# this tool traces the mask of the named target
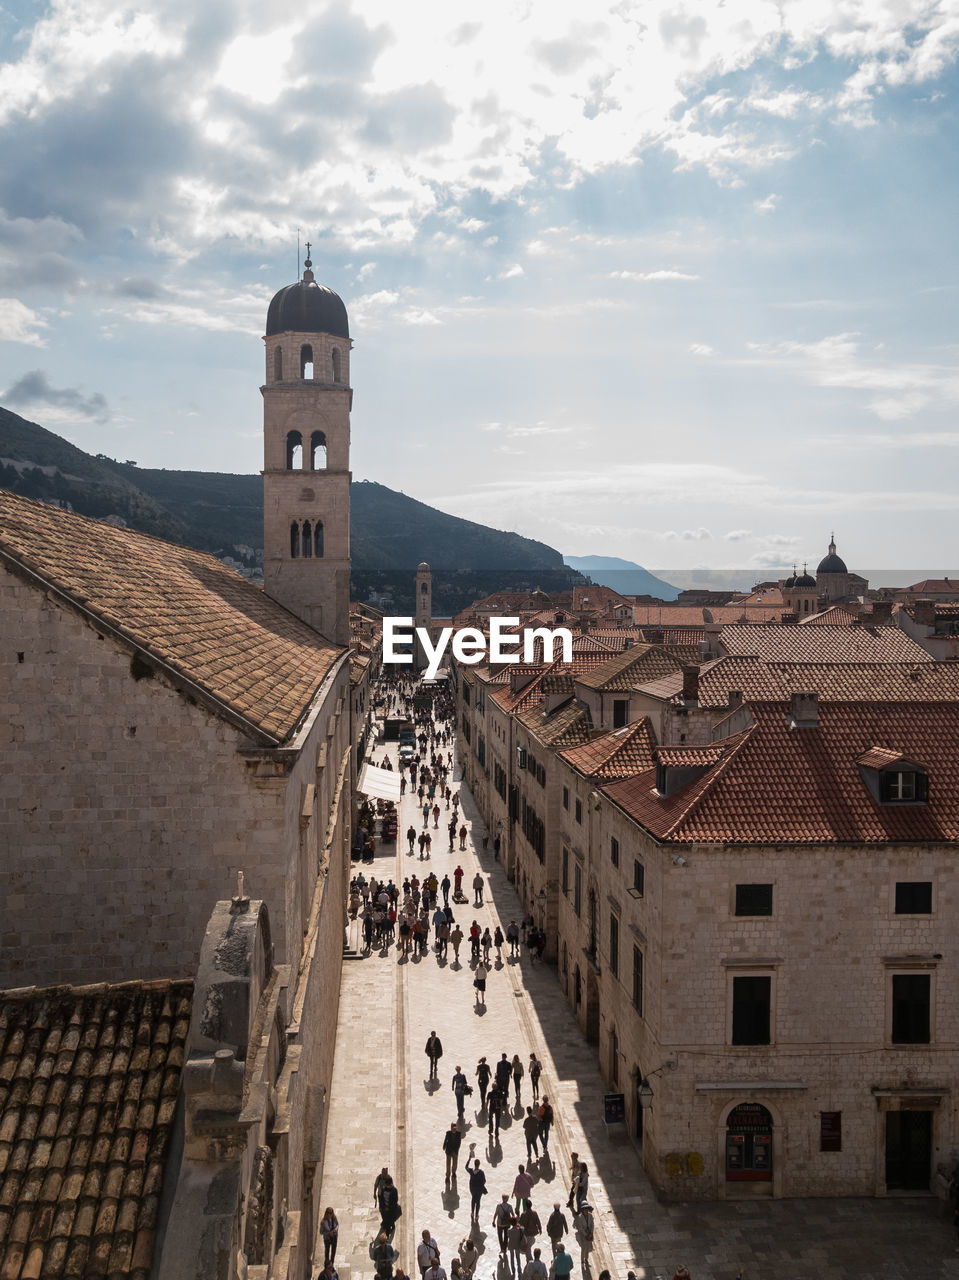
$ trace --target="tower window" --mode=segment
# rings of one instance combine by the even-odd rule
[[[301,538],[302,554],[304,558],[311,558],[313,547],[313,535],[310,522],[306,520],[303,525]]]
[[[305,344],[301,347],[300,358],[300,370],[301,378],[305,380],[312,380],[314,376],[313,350],[311,345]]]
[[[332,350],[332,365],[333,381],[338,384],[341,380],[341,363],[340,352],[335,346]]]
[[[427,585],[424,581],[421,585],[421,594],[425,596],[427,593],[428,587],[427,589]]]
[[[290,544],[291,558],[298,558],[300,554],[300,531],[299,526],[295,521],[291,525],[291,539]]]
[[[317,558],[322,558],[324,555],[324,527],[321,521],[317,520],[315,523],[313,536],[314,542],[314,553]]]
[[[299,431],[291,431],[287,434],[286,447],[286,469],[302,469],[302,437]]]
[[[280,347],[276,347],[274,354],[274,381],[282,381],[283,374],[282,365],[282,351]]]
[[[311,470],[325,470],[327,466],[327,445],[325,433],[321,431],[314,431],[311,436]]]

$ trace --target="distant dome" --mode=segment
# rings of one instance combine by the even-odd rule
[[[422,562],[418,565],[417,572],[430,572],[430,565],[426,562]]]
[[[796,578],[793,584],[794,588],[809,587],[816,587],[816,581],[814,577],[807,572],[805,572]]]
[[[795,572],[783,582],[783,589],[788,589],[794,587],[796,584],[796,576]]]
[[[830,573],[845,574],[848,572],[846,564],[836,553],[836,544],[832,539],[828,548],[828,554],[819,564],[817,568],[817,573]]]
[[[266,337],[289,331],[307,333],[325,333],[349,340],[348,316],[344,303],[334,291],[315,282],[309,258],[306,258],[303,279],[276,292],[269,306],[266,327]]]

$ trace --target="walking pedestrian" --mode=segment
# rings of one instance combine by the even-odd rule
[[[520,1216],[519,1221],[525,1232],[525,1250],[527,1262],[530,1258],[530,1253],[538,1236],[542,1230],[542,1225],[538,1215],[532,1205],[527,1199],[527,1207]]]
[[[569,1229],[567,1221],[559,1202],[554,1202],[553,1211],[547,1220],[546,1227],[546,1233],[551,1242],[553,1256],[555,1257],[558,1246]]]
[[[399,1201],[398,1192],[391,1177],[387,1175],[378,1196],[378,1205],[381,1218],[381,1232],[387,1240],[391,1239],[395,1229],[395,1225],[402,1212]]]
[[[428,831],[424,833],[425,839],[426,858],[429,859],[431,855],[431,851],[432,837]]]
[[[438,1071],[438,1063],[443,1054],[443,1049],[441,1041],[434,1029],[430,1034],[426,1043],[425,1052],[429,1060],[430,1066],[429,1079],[433,1079],[437,1077]]]
[[[479,1159],[476,1159],[469,1175],[469,1183],[471,1199],[471,1220],[478,1220],[482,1196],[487,1193],[486,1178],[485,1172],[481,1167]]]
[[[414,852],[414,847],[417,837],[417,833],[414,827],[411,825],[408,829],[406,834],[409,846],[409,852],[411,856]]]
[[[492,938],[488,925],[484,930],[481,939],[481,944],[483,952],[483,961],[488,969],[490,965],[490,953],[492,945]]]
[[[387,1232],[381,1231],[374,1242],[370,1246],[370,1258],[373,1263],[377,1280],[390,1280],[393,1275],[393,1265],[398,1257],[398,1252],[392,1248]]]
[[[537,1114],[539,1123],[539,1138],[542,1145],[544,1154],[548,1154],[548,1147],[549,1131],[554,1119],[554,1113],[548,1097],[544,1095]]]
[[[463,932],[457,923],[450,934],[450,941],[453,947],[454,953],[454,963],[459,964],[459,949],[464,937]]]
[[[523,1127],[527,1150],[527,1159],[531,1160],[538,1157],[537,1140],[538,1142],[539,1121],[531,1106],[527,1106]]]
[[[530,1053],[530,1061],[528,1070],[532,1092],[532,1098],[534,1103],[538,1101],[539,1093],[539,1082],[542,1070],[542,1064],[536,1056],[535,1052]]]
[[[512,1072],[512,1065],[505,1051],[496,1064],[495,1071],[497,1083],[508,1100],[508,1092],[510,1080]]]
[[[495,1137],[498,1142],[502,1109],[506,1096],[495,1080],[488,1096],[487,1112],[488,1116],[488,1130],[490,1137],[494,1136],[494,1125],[495,1127]]]
[[[553,1261],[553,1273],[557,1280],[566,1280],[571,1274],[573,1266],[573,1260],[572,1255],[566,1252],[564,1244],[560,1242],[557,1246]]]
[[[424,859],[424,852],[426,844],[426,833],[421,832],[418,837],[418,843],[420,854],[420,860]]]
[[[469,932],[471,947],[471,956],[472,960],[479,960],[480,940],[481,932],[477,921],[474,919],[470,927]]]
[[[518,1278],[524,1262],[525,1246],[525,1232],[518,1221],[514,1216],[507,1230],[507,1238],[508,1258],[511,1275]]]
[[[449,908],[449,896],[451,885],[451,881],[447,872],[440,883],[440,887],[442,891],[444,902],[444,908]]]
[[[463,1280],[471,1280],[479,1257],[479,1252],[472,1238],[468,1235],[459,1245],[459,1258],[463,1274]]]
[[[574,1218],[573,1223],[577,1241],[580,1247],[581,1263],[584,1272],[589,1269],[589,1256],[593,1248],[594,1228],[594,1221],[591,1207],[585,1200],[581,1205],[578,1212]]]
[[[468,833],[466,826],[464,824],[460,826],[459,833],[459,847],[460,851],[465,851],[466,847],[466,841]]]
[[[450,1128],[444,1136],[442,1147],[446,1157],[446,1165],[445,1180],[447,1184],[456,1179],[458,1156],[462,1140],[462,1134],[456,1122],[451,1122]]]
[[[438,804],[434,804],[432,811],[434,820],[434,829],[438,829],[438,822],[441,810]]]
[[[429,1229],[424,1229],[421,1234],[421,1240],[417,1247],[417,1261],[421,1276],[425,1276],[435,1258],[438,1263],[440,1256],[439,1248]]]
[[[458,865],[455,869],[453,874],[454,882],[454,898],[459,899],[462,895],[461,887],[463,878],[465,873],[461,866]]]
[[[506,937],[509,944],[511,958],[516,958],[519,949],[520,935],[519,926],[515,920],[511,920],[506,931]]]
[[[481,873],[477,872],[472,882],[474,893],[474,906],[483,906],[484,879]],[[461,837],[463,833],[461,830]]]
[[[494,1210],[491,1224],[496,1230],[499,1243],[501,1256],[507,1256],[507,1233],[513,1218],[512,1210],[509,1204],[509,1196],[503,1192],[500,1202]]]
[[[324,1247],[324,1266],[334,1264],[335,1256],[338,1238],[338,1220],[332,1207],[327,1207],[319,1225],[319,1229]]]
[[[476,1003],[481,1004],[485,1007],[486,1003],[486,983],[488,972],[484,962],[478,962],[474,971],[474,977],[473,984],[477,992],[476,999]]]
[[[533,1257],[527,1264],[522,1273],[522,1280],[548,1280],[548,1269],[541,1257],[541,1251],[538,1247],[533,1250]]]
[[[579,1209],[586,1199],[588,1194],[589,1175],[585,1162],[580,1160],[578,1174],[576,1180],[576,1205]]]
[[[487,1093],[492,1072],[488,1064],[485,1056],[480,1058],[475,1071],[479,1086],[482,1108],[486,1111]]]
[[[453,1076],[451,1085],[456,1101],[458,1117],[461,1121],[464,1117],[466,1091],[469,1087],[466,1075],[462,1072],[461,1067],[457,1065]]]
[[[502,949],[505,939],[502,930],[497,923],[493,937],[493,942],[496,948],[496,961],[498,965],[502,963]]]
[[[525,1069],[518,1054],[515,1054],[512,1060],[512,1072],[515,1094],[515,1102],[519,1105],[522,1080],[525,1073]]]
[[[514,1181],[512,1193],[515,1198],[515,1208],[517,1214],[531,1203],[529,1199],[534,1181],[521,1163],[518,1167],[518,1173]]]

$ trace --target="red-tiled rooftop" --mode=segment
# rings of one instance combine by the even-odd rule
[[[715,709],[727,707],[730,691],[739,690],[747,701],[788,698],[792,692],[815,691],[821,700],[929,702],[959,700],[959,663],[934,661],[885,663],[881,662],[766,662],[755,656],[730,655],[701,665],[698,683],[698,701],[701,706]],[[682,675],[676,671],[643,684],[640,691],[661,699],[682,703]]]
[[[588,674],[579,677],[578,683],[589,689],[607,692],[628,691],[650,679],[667,672],[681,668],[682,664],[699,661],[699,651],[697,646],[649,646],[639,645],[623,651],[597,667]]]
[[[655,761],[655,737],[649,720],[644,718],[631,724],[596,737],[587,742],[560,752],[562,758],[585,776],[608,779],[627,778],[651,767]]]
[[[635,624],[641,627],[689,627],[704,628],[706,624],[702,605],[637,605],[635,609]],[[706,607],[714,622],[726,625],[742,622],[749,625],[780,622],[782,615],[789,611],[782,605],[765,606],[737,603],[732,605],[721,606],[711,605]]]
[[[343,652],[213,556],[0,491],[0,560],[14,571],[25,570],[56,590],[146,654],[169,666],[247,723],[256,739],[273,744],[286,741],[293,733],[326,675]]]
[[[660,841],[682,843],[794,843],[798,844],[943,842],[959,840],[959,703],[924,704],[820,703],[816,727],[790,727],[787,703],[752,704],[753,725],[715,745],[723,754],[700,778],[663,799],[655,790],[656,774],[652,769],[626,781],[603,784],[603,791]],[[881,803],[873,799],[860,770],[862,759],[878,749],[915,764],[928,772],[928,803]]]
[[[757,655],[767,660],[814,662],[932,662],[932,656],[896,626],[850,627],[775,625],[763,626],[733,625],[723,627],[720,638],[721,646],[731,654]]]
[[[192,1001],[193,981],[160,981],[0,992],[0,1275],[5,1280],[149,1278],[156,1239],[158,1205],[172,1130]]]

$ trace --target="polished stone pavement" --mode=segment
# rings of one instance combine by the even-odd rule
[[[385,1164],[397,1180],[404,1211],[395,1238],[403,1270],[417,1274],[414,1252],[423,1227],[433,1231],[446,1267],[469,1227],[469,1194],[463,1167],[472,1143],[486,1170],[489,1189],[480,1218],[481,1253],[476,1280],[510,1280],[489,1219],[501,1193],[511,1191],[518,1164],[526,1160],[520,1113],[501,1131],[499,1147],[489,1147],[486,1126],[478,1120],[478,1091],[468,1101],[458,1183],[444,1188],[443,1134],[457,1114],[449,1080],[459,1063],[472,1081],[478,1057],[519,1053],[525,1065],[533,1048],[544,1064],[541,1088],[555,1105],[557,1123],[549,1143],[552,1162],[539,1161],[532,1201],[544,1223],[555,1199],[566,1205],[570,1152],[575,1149],[590,1167],[590,1200],[596,1211],[597,1241],[586,1280],[595,1280],[604,1267],[618,1280],[631,1268],[640,1280],[670,1279],[678,1263],[686,1263],[694,1280],[746,1280],[959,1280],[958,1242],[938,1200],[929,1199],[832,1199],[659,1204],[642,1169],[640,1154],[628,1139],[609,1139],[602,1119],[604,1086],[593,1049],[586,1045],[550,966],[530,964],[528,957],[496,967],[489,977],[485,1010],[475,1004],[467,943],[458,965],[439,961],[432,951],[421,959],[400,961],[397,950],[363,955],[356,923],[350,937],[358,955],[345,961],[321,1203],[334,1206],[341,1224],[336,1264],[342,1278],[373,1275],[367,1249],[379,1221],[371,1196],[374,1177]],[[401,801],[400,844],[377,852],[374,870],[379,879],[465,868],[464,888],[480,866],[488,883],[484,907],[460,906],[456,916],[465,933],[474,916],[482,926],[521,918],[517,895],[490,852],[482,851],[483,824],[464,786],[460,787],[470,837],[466,853],[447,853],[446,812],[441,815],[430,861],[407,856],[402,832],[423,822],[410,798]],[[438,1082],[430,1083],[424,1045],[434,1027],[445,1045]],[[574,1280],[584,1275],[574,1240]],[[313,1259],[316,1272],[324,1259],[320,1244]],[[529,1083],[524,1080],[522,1102],[530,1102]]]

